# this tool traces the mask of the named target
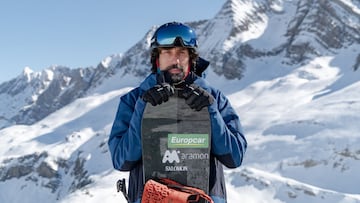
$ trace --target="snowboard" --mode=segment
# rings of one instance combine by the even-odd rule
[[[175,95],[169,98],[169,101],[153,107],[149,102],[145,108],[142,121],[142,154],[144,183],[150,179],[168,178],[178,182],[184,185],[195,187],[204,190],[208,195],[209,189],[210,158],[211,136],[211,128],[209,112],[207,106],[200,111],[196,111],[192,109],[185,103],[185,99],[178,97],[176,89]]]

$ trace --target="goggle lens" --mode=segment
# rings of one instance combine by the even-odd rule
[[[176,38],[180,38],[185,47],[197,47],[197,44],[196,35],[194,31],[188,27],[181,24],[172,24],[170,25],[165,25],[157,30],[157,32],[155,36],[154,35],[155,39],[152,39],[152,47],[153,45],[162,46],[174,46],[174,45]]]

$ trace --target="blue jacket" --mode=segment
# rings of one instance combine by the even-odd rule
[[[120,101],[109,139],[108,143],[111,154],[114,168],[123,171],[130,171],[128,195],[130,202],[140,202],[143,189],[142,158],[141,135],[141,122],[146,103],[141,99],[141,95],[147,90],[157,84],[156,73],[152,73],[139,86],[121,97]],[[223,165],[229,168],[235,168],[241,165],[245,151],[247,147],[247,142],[243,134],[239,118],[226,97],[218,90],[212,87],[202,78],[196,76],[194,82],[210,93],[215,98],[215,102],[208,107],[211,120],[211,137],[210,176],[209,186],[210,190],[210,195],[216,203],[226,202],[226,193],[224,176],[223,171]]]

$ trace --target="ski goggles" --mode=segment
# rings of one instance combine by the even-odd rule
[[[183,46],[193,48],[197,47],[197,39],[195,32],[190,28],[182,24],[168,24],[161,26],[156,32],[151,41],[151,47],[169,47],[176,46],[176,44],[178,38],[181,42]]]

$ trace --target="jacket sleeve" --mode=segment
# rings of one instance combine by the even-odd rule
[[[108,143],[114,168],[123,171],[128,171],[134,168],[137,163],[141,158],[142,154],[141,141],[141,120],[143,112],[145,106],[145,102],[141,99],[138,99],[139,91],[138,87],[127,94],[121,97],[120,101],[114,122],[111,131]]]
[[[215,102],[209,106],[209,111],[211,120],[212,132],[211,140],[212,146],[212,152],[217,158],[221,162],[228,168],[235,168],[240,166],[242,162],[247,146],[247,142],[245,137],[243,133],[242,127],[240,123],[240,119],[228,100],[220,91],[213,91],[213,95],[215,98]]]

